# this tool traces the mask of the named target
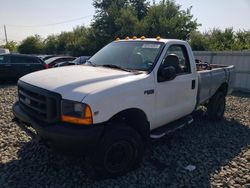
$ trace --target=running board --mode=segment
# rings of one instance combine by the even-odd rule
[[[174,132],[179,129],[183,128],[185,126],[190,124],[194,121],[192,116],[190,115],[185,117],[168,124],[161,127],[155,129],[151,131],[150,138],[154,139],[158,139],[170,133]]]

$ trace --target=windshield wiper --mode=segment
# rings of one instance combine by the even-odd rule
[[[87,65],[88,65],[88,64],[93,66],[96,67],[97,65],[91,61],[89,60],[86,61]]]
[[[133,72],[133,71],[119,66],[118,65],[110,64],[105,64],[100,66],[105,67],[117,69],[129,72]]]

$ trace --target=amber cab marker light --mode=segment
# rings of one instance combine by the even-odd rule
[[[115,40],[115,41],[119,41],[120,39],[118,36]]]
[[[141,36],[141,40],[144,40],[145,38],[145,36]]]
[[[129,40],[130,38],[128,36],[124,39],[126,40]]]
[[[133,40],[136,40],[138,38],[135,36],[133,36]]]
[[[156,39],[157,40],[159,41],[161,38],[160,36],[157,36]]]

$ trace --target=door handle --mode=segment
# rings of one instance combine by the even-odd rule
[[[191,85],[192,90],[195,89],[196,81],[194,80],[192,80],[192,87]]]
[[[29,67],[31,65],[29,64],[25,64],[26,67]]]
[[[12,64],[6,64],[3,66],[8,67],[12,66],[10,65]]]

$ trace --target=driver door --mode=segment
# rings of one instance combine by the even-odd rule
[[[170,80],[161,81],[157,80],[156,85],[156,127],[164,125],[180,118],[191,113],[194,109],[196,104],[196,99],[197,91],[195,82],[197,82],[195,74],[192,74],[191,70],[190,61],[188,54],[187,49],[185,45],[171,45],[168,49],[162,62],[177,69],[178,66],[178,72],[176,72],[176,76],[174,79]],[[165,58],[169,55],[178,57],[176,62],[174,62],[178,64],[174,65],[173,66],[173,62],[165,62]],[[159,69],[163,67],[161,65]]]

